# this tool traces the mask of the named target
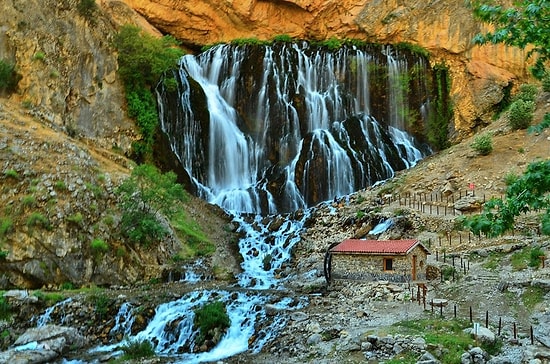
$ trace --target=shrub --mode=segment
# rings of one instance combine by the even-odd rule
[[[135,359],[146,358],[154,356],[155,354],[153,346],[150,341],[146,340],[139,341],[137,340],[132,340],[120,348],[124,351],[123,360],[130,360]]]
[[[149,157],[152,151],[155,130],[158,123],[158,115],[155,101],[151,89],[166,72],[176,67],[179,59],[184,53],[177,47],[178,43],[172,36],[165,36],[161,38],[156,38],[151,35],[142,32],[140,28],[132,25],[124,25],[114,39],[114,44],[118,51],[118,61],[119,67],[118,71],[124,82],[129,116],[135,119],[142,138],[139,142],[133,144],[134,154],[137,159],[145,159]]]
[[[542,121],[538,124],[533,126],[530,126],[528,130],[529,133],[540,133],[545,129],[550,127],[550,113],[546,113]]]
[[[33,60],[44,61],[45,59],[45,53],[41,51],[37,51],[33,56]]]
[[[109,245],[104,240],[96,238],[97,239],[93,239],[90,245],[91,248],[93,252],[98,254],[105,253],[109,250]]]
[[[522,99],[518,99],[511,104],[509,110],[509,123],[510,127],[514,130],[522,129],[526,129],[531,123],[533,119],[533,114],[535,107],[534,101],[526,101]]]
[[[3,295],[1,296],[0,297],[0,320],[6,320],[10,318],[12,313],[12,309],[10,304],[9,304],[6,299]]]
[[[6,178],[19,179],[19,175],[17,171],[13,169],[8,169],[4,171],[4,175]]]
[[[121,226],[124,235],[132,242],[148,245],[152,242],[157,241],[166,235],[168,231],[159,217],[159,213],[164,214],[170,218],[176,214],[181,206],[178,202],[186,200],[187,196],[181,185],[176,182],[176,176],[172,171],[162,175],[153,165],[144,164],[134,168],[131,176],[122,183],[116,191],[120,198],[120,205],[122,209]]]
[[[545,256],[545,254],[543,250],[539,247],[535,247],[530,250],[529,264],[527,264],[531,267],[539,267],[541,263],[540,258],[541,257]]]
[[[0,241],[9,233],[12,231],[13,231],[13,221],[9,218],[0,218]]]
[[[550,92],[550,72],[546,72],[545,75],[542,80],[542,87],[543,91],[548,92]]]
[[[481,155],[487,155],[491,153],[493,149],[493,146],[492,135],[488,133],[487,134],[479,135],[475,137],[473,142],[471,146],[474,151]]]
[[[22,206],[25,208],[30,208],[36,206],[36,199],[34,196],[30,195],[25,195],[27,196],[23,196],[22,201]]]
[[[80,15],[87,19],[91,20],[91,18],[97,9],[97,5],[95,1],[96,0],[79,0],[79,2],[77,5],[77,9]]]
[[[5,60],[0,60],[0,93],[5,91],[9,93],[14,92],[19,81],[20,77],[16,71],[15,65]]]
[[[515,100],[531,101],[535,101],[538,93],[538,90],[536,86],[531,84],[521,84],[519,88],[519,93],[515,96]]]
[[[83,221],[83,217],[82,213],[78,212],[68,217],[67,220],[69,222],[77,225],[81,225]]]
[[[195,310],[194,326],[199,329],[199,334],[196,340],[196,344],[200,345],[205,341],[208,336],[210,331],[216,328],[225,329],[230,326],[230,319],[227,314],[225,304],[219,300],[211,303],[208,303]]]
[[[49,230],[50,228],[50,224],[49,219],[40,213],[36,212],[32,212],[27,219],[26,224],[29,228],[37,226],[39,226]]]
[[[54,189],[58,191],[66,191],[67,189],[67,187],[64,181],[56,181],[54,184]]]

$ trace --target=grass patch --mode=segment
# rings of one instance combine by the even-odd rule
[[[475,345],[474,339],[462,331],[471,325],[465,320],[456,320],[430,319],[423,319],[399,322],[391,326],[393,333],[398,333],[402,335],[421,336],[425,339],[427,344],[442,346],[444,348],[441,352],[441,357],[438,358],[442,364],[450,364],[459,363],[461,355],[471,347]],[[394,361],[394,363],[402,362],[409,363],[409,361]],[[403,360],[408,360],[406,355]]]
[[[11,317],[12,313],[12,309],[10,304],[7,301],[2,292],[2,294],[0,297],[0,320],[7,320]]]
[[[503,254],[496,253],[492,252],[494,253],[490,253],[489,257],[487,259],[482,265],[483,268],[489,270],[494,270],[498,269],[501,265]]]
[[[211,334],[211,331],[217,328],[224,330],[230,326],[230,319],[227,313],[226,308],[224,303],[220,301],[213,301],[215,302],[207,303],[195,310],[194,326],[199,329],[199,334],[196,340],[197,345],[201,345]]]
[[[535,306],[544,301],[544,297],[547,292],[541,287],[531,286],[527,287],[521,296],[521,299],[525,307],[529,310],[534,310]]]
[[[215,245],[210,241],[196,222],[192,221],[188,221],[183,212],[175,214],[171,222],[175,230],[182,240],[185,241],[185,245],[180,254],[182,259],[189,259],[194,257],[207,256],[213,253],[216,249]]]
[[[36,212],[32,212],[28,217],[26,223],[27,227],[31,228],[34,227],[42,227],[48,230],[51,228],[50,222],[49,219],[40,213]]]
[[[37,297],[38,299],[43,301],[49,306],[55,305],[57,303],[62,301],[66,298],[63,294],[56,292],[49,292],[45,293],[42,291],[38,290],[38,291],[33,292],[33,296]]]
[[[7,178],[9,178],[17,180],[19,179],[19,174],[16,170],[12,169],[8,169],[4,171],[4,176]]]
[[[132,340],[120,348],[124,353],[122,360],[128,360],[153,357],[155,354],[153,346],[150,341],[146,340],[139,341],[137,340]]]

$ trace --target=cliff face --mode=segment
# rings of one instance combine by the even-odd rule
[[[8,60],[16,64],[18,72],[22,78],[18,85],[18,92],[10,97],[19,102],[32,114],[53,126],[60,127],[72,136],[83,136],[107,147],[116,146],[126,149],[134,136],[132,123],[125,117],[123,88],[116,76],[117,63],[115,54],[109,42],[115,32],[116,18],[110,15],[113,12],[126,13],[125,22],[131,21],[132,10],[122,3],[110,2],[97,10],[89,17],[82,16],[77,10],[78,0],[42,1],[33,0],[25,1],[15,0],[0,3],[0,58]]]
[[[497,46],[474,46],[470,41],[476,33],[482,30],[482,25],[473,18],[471,9],[464,2],[451,0],[414,1],[392,0],[331,0],[327,1],[315,0],[247,0],[236,2],[222,2],[215,0],[123,0],[142,15],[153,25],[163,32],[172,34],[190,47],[241,38],[271,39],[274,35],[287,34],[293,37],[307,39],[352,38],[381,43],[393,43],[406,42],[421,46],[431,52],[431,64],[444,64],[449,68],[452,79],[451,94],[454,100],[455,115],[453,136],[458,139],[470,134],[478,127],[490,123],[494,107],[502,100],[505,88],[519,84],[528,77],[523,51]]]

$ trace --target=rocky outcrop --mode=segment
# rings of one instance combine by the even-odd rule
[[[394,0],[386,1],[332,0],[328,1],[312,0],[272,0],[268,1],[250,0],[222,3],[212,0],[191,1],[155,0],[125,0],[125,2],[146,18],[149,22],[162,31],[174,35],[189,47],[199,49],[202,45],[242,38],[272,39],[276,35],[286,34],[296,38],[318,40],[334,37],[359,39],[377,43],[392,43],[407,42],[427,49],[431,54],[431,63],[442,64],[449,68],[452,80],[451,89],[455,113],[451,136],[459,139],[470,134],[478,128],[490,123],[495,108],[503,99],[506,90],[528,78],[525,61],[525,52],[501,46],[474,46],[471,41],[475,34],[482,30],[482,25],[473,18],[471,9],[466,2],[449,0],[439,1],[410,1]]]
[[[10,97],[22,105],[27,111],[48,124],[55,126],[72,136],[78,136],[93,140],[95,144],[110,148],[114,146],[127,151],[135,135],[133,123],[125,116],[123,87],[116,74],[117,57],[111,44],[112,37],[119,23],[138,22],[139,17],[123,3],[114,1],[105,4],[104,8],[99,7],[88,16],[81,15],[77,8],[78,0],[52,1],[8,1],[0,4],[0,58],[15,64],[21,79],[16,93]]]

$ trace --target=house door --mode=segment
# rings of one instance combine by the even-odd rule
[[[417,270],[417,257],[418,256],[414,255],[412,257],[412,271],[411,273],[413,282],[414,281],[416,281],[417,277],[416,278]]]

